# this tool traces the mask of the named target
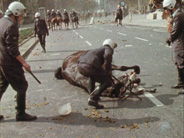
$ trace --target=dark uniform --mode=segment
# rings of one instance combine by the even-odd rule
[[[51,14],[51,18],[55,18],[56,16],[56,15],[55,11],[52,11]]]
[[[51,19],[49,18],[51,18],[51,14],[49,10],[47,13],[47,18]]]
[[[121,8],[121,7],[117,9],[117,17],[116,18],[120,20],[124,19],[123,18],[123,12]]]
[[[17,92],[17,107],[16,107],[18,115],[19,114],[24,113],[25,109],[25,105],[26,93],[28,86],[28,84],[26,80],[24,75],[24,71],[22,67],[22,64],[15,58],[20,55],[18,44],[19,33],[17,25],[16,25],[10,17],[6,16],[0,19],[0,35],[1,39],[0,40],[0,99],[1,99],[3,94],[6,90],[9,84],[11,85],[13,89]]]
[[[58,17],[62,17],[61,13],[59,12],[57,12],[56,15]]]
[[[44,19],[35,19],[35,27],[34,25],[35,37],[36,35],[37,34],[40,41],[40,43],[44,51],[45,52],[46,52],[45,47],[45,42],[46,34],[49,35],[48,29],[46,23]]]
[[[75,11],[72,12],[72,17],[76,18],[77,25],[78,24],[79,24],[77,12]]]
[[[97,49],[91,50],[85,53],[79,58],[78,65],[79,72],[83,75],[87,77],[90,77],[91,83],[91,90],[90,99],[95,101],[97,102],[99,98],[99,97],[104,90],[110,86],[111,86],[112,82],[110,78],[109,74],[111,71],[111,64],[112,60],[113,50],[110,46],[106,45],[102,47]],[[99,88],[94,90],[95,86],[95,82],[99,82],[100,83],[100,87]],[[103,64],[105,64],[105,71],[102,67]]]
[[[184,13],[179,9],[177,9],[177,10],[174,16],[173,15],[172,26],[172,31],[170,32],[170,36],[169,41],[173,43],[175,56],[175,63],[177,67],[178,71],[178,86],[182,86],[184,89]]]
[[[69,17],[68,12],[65,11],[63,14],[64,16],[64,22],[67,23],[67,27],[69,24],[68,25],[69,21]]]

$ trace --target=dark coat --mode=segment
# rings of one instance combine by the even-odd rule
[[[11,65],[12,66],[17,66],[22,67],[21,63],[15,58],[20,55],[19,49],[18,46],[19,33],[17,25],[9,18],[8,17],[4,17],[0,19],[0,65],[3,66]]]
[[[122,20],[123,18],[123,12],[121,8],[119,8],[117,9],[116,18]]]
[[[111,69],[111,64],[112,60],[113,50],[111,47],[106,45],[106,46],[101,47],[97,49],[91,50],[90,50],[82,55],[79,59],[78,63],[81,64],[79,63],[84,63],[90,65],[94,68],[97,69],[101,69],[103,64],[105,63],[105,69],[108,73]]]
[[[170,33],[170,39],[173,44],[174,48],[174,51],[184,50],[184,13],[180,11],[179,10],[173,18],[172,25],[173,25],[172,30]]]
[[[37,34],[40,35],[46,35],[47,34],[48,35],[49,34],[48,30],[47,25],[44,19],[37,19],[36,18],[34,27],[35,35]]]

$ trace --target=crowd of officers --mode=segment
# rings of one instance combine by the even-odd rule
[[[72,17],[76,17],[79,22],[79,19],[78,12],[73,9],[72,12],[68,13],[66,9],[64,9],[63,17],[60,11],[58,9],[55,13],[55,11],[53,8],[51,12],[48,10],[47,11],[47,18],[50,19],[58,17],[61,17],[63,19],[61,20],[66,19],[71,19]],[[77,22],[78,24],[80,23],[78,22]]]

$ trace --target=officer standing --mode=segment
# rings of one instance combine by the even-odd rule
[[[17,104],[16,111],[17,109],[16,117],[16,121],[29,121],[37,119],[37,117],[35,116],[30,115],[25,112],[26,102],[26,93],[28,86],[28,84],[25,78],[24,73],[22,66],[24,67],[26,71],[30,72],[31,71],[31,67],[30,66],[23,58],[20,54],[18,44],[19,35],[18,26],[17,28],[18,23],[22,18],[23,14],[25,10],[26,9],[22,3],[15,1],[17,2],[13,2],[9,5],[4,17],[0,19],[0,35],[1,39],[0,44],[0,101],[1,99],[3,94],[6,90],[9,84],[11,85],[13,89],[17,92]],[[0,120],[4,118],[0,115]]]
[[[177,68],[178,74],[178,84],[171,87],[177,89],[184,88],[184,14],[179,7],[180,7],[179,3],[176,2],[176,0],[164,0],[163,3],[164,12],[167,14],[168,13],[170,13],[172,18],[172,19],[170,22],[172,28],[173,29],[169,30],[170,34],[170,37],[166,39],[166,41],[170,46],[170,43],[172,43],[174,48],[175,58],[175,64]]]
[[[104,106],[99,104],[98,103],[101,93],[105,90],[110,86],[112,85],[111,74],[111,63],[112,61],[113,49],[118,45],[115,43],[110,39],[106,39],[103,43],[103,47],[97,48],[99,49],[90,50],[82,55],[79,59],[78,62],[78,68],[80,73],[85,76],[90,78],[90,86],[91,84],[90,93],[90,97],[88,100],[88,105],[96,107],[97,109],[101,109],[105,107]],[[95,82],[99,82],[100,84],[101,85],[94,90],[95,86]],[[101,66],[104,65],[105,65],[105,69]]]
[[[35,19],[36,17],[35,22],[35,26],[34,27],[35,35],[34,35],[36,38],[36,34],[37,34],[40,41],[40,44],[43,49],[43,52],[46,53],[45,45],[45,41],[46,35],[46,33],[48,37],[49,33],[46,22],[44,19],[40,19],[40,13],[38,12],[35,13]]]

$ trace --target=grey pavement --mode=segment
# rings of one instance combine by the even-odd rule
[[[122,21],[123,25],[133,25],[153,27],[157,27],[166,28],[166,20],[164,19],[152,19],[154,20],[148,19],[146,18],[147,14],[133,14],[132,16],[132,20],[130,20],[130,16],[129,15],[125,17]],[[106,21],[103,23],[107,22],[112,23],[114,21],[114,17],[112,16],[107,16],[109,17],[104,18],[106,17],[99,18],[95,18],[95,23],[100,22]]]
[[[55,123],[50,125],[48,128],[43,131],[46,134],[40,134],[41,129],[41,125],[43,125],[47,126],[48,123],[49,125],[49,121],[54,119],[51,117],[45,118],[41,118],[39,122],[40,123],[35,124],[34,123],[35,127],[30,127],[32,123],[30,122],[25,124],[21,122],[16,123],[12,121],[13,120],[8,121],[10,125],[8,127],[10,128],[9,130],[16,130],[14,131],[18,130],[13,128],[18,128],[20,133],[23,135],[26,134],[25,130],[29,129],[31,131],[33,131],[38,134],[38,137],[42,137],[47,136],[48,132],[52,132],[53,127],[57,127],[58,129],[57,133],[61,135],[62,137],[62,134],[68,126],[69,125],[80,120],[81,122],[80,128],[76,127],[75,125],[76,131],[75,129],[76,134],[79,134],[75,137],[80,137],[80,132],[82,133],[86,133],[86,135],[91,135],[95,136],[87,129],[90,127],[86,127],[86,129],[85,129],[85,125],[81,125],[83,124],[91,125],[91,127],[94,128],[91,124],[94,122],[85,122],[82,120],[90,120],[86,117],[88,112],[86,111],[85,115],[79,112],[77,110],[75,114],[74,112],[70,117],[69,115],[68,120],[73,120],[69,122],[68,122],[64,120],[64,126],[62,129],[61,127],[57,121],[57,119],[61,119],[62,120],[64,118],[55,118]],[[146,15],[133,15],[133,18],[131,22],[129,21],[129,17],[127,17],[123,20],[123,24],[130,25],[138,25],[158,27],[167,27],[163,25],[166,23],[165,20],[148,20],[146,19]],[[20,45],[20,51],[23,57],[26,58],[34,47],[35,47],[38,42],[38,39],[34,37],[30,37],[30,38]],[[47,107],[40,109],[40,113],[42,116],[45,112],[46,116],[48,111],[52,113],[54,108],[52,109],[51,109]],[[12,112],[14,112],[15,111],[13,107],[7,101],[7,106],[11,107],[13,108],[8,108],[10,109],[5,111],[10,113],[7,114],[12,116]],[[113,17],[108,16],[110,17],[98,19],[95,21],[102,21],[106,20],[110,22],[112,21]],[[14,135],[18,133],[16,132],[11,132],[7,133],[7,138],[10,137],[17,137]],[[40,105],[37,107],[47,105],[46,99],[43,99],[44,102]],[[155,117],[151,117],[152,121],[154,122],[158,120],[160,120],[159,119]],[[138,118],[137,118],[132,122],[137,122],[142,120],[144,119]],[[112,124],[115,127],[110,127],[110,131],[112,131],[116,126],[117,128],[117,124],[114,123],[114,125]],[[163,128],[167,127],[167,123],[163,122]],[[96,124],[102,126],[103,121]],[[8,101],[12,101],[13,97],[10,97]],[[145,123],[145,127],[151,127],[147,125],[149,123]],[[106,133],[103,130],[103,128],[98,128],[102,130],[102,133]],[[41,91],[39,91],[39,95],[43,96]],[[124,119],[123,121],[128,122],[129,120]],[[10,118],[11,119],[11,116],[6,116],[6,118]],[[84,128],[85,132],[81,132]],[[54,133],[51,137],[55,137]],[[152,109],[148,109],[147,113],[148,112]],[[114,132],[119,133],[119,130]],[[50,53],[57,55],[57,53]],[[69,85],[65,84],[71,89]],[[61,94],[58,98],[63,96]],[[29,104],[30,100],[26,102]],[[57,41],[54,38],[53,41]],[[11,87],[7,88],[11,90]],[[51,96],[55,94],[51,93]],[[116,120],[117,122],[122,120]],[[107,125],[107,127],[111,126],[111,125]],[[153,129],[154,128],[149,129],[152,131]],[[122,132],[122,138],[124,134]],[[32,135],[28,135],[29,138]],[[0,130],[0,135],[1,133],[1,128]],[[62,103],[63,101],[62,100],[60,99]],[[39,97],[38,95],[38,99],[40,99]],[[118,112],[120,112],[119,110],[118,108]],[[69,133],[73,133],[72,131]],[[114,135],[111,137],[115,137]],[[7,130],[8,132],[8,128],[7,127]],[[43,86],[41,87],[40,85],[41,89]],[[61,89],[63,89],[62,86]],[[83,94],[84,93],[80,94],[83,95]],[[36,103],[35,106],[37,106]],[[144,121],[141,122],[144,123]],[[47,85],[49,84],[44,84]],[[49,120],[47,121],[44,120]]]
[[[132,19],[131,21],[129,15],[124,18],[122,22],[124,26],[125,25],[133,25],[144,26],[157,27],[166,28],[166,21],[165,19],[161,20],[153,19],[155,20],[146,19],[147,14],[133,14]],[[29,38],[23,42],[20,46],[20,51],[25,59],[26,56],[27,57],[30,52],[38,42],[38,39],[32,36],[32,37]],[[106,18],[104,17],[100,17],[102,18],[95,17],[95,23],[113,23],[114,19],[114,17],[112,16],[107,16]],[[34,24],[29,24],[27,25],[23,25],[20,29],[20,30],[22,29],[26,29],[34,26],[32,25]],[[85,23],[83,22],[81,22],[81,25],[85,25]],[[90,23],[90,21],[87,22]]]

